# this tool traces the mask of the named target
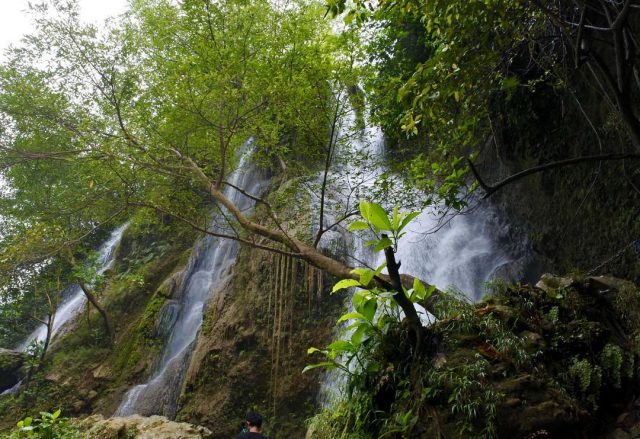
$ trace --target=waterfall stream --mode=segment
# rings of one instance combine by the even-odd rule
[[[86,297],[79,286],[74,285],[66,295],[66,297],[56,310],[54,318],[54,323],[52,327],[51,340],[74,318],[80,313],[87,301]],[[128,224],[126,223],[113,231],[107,241],[102,244],[99,249],[98,260],[99,267],[98,274],[102,274],[113,265],[114,261],[115,251]],[[33,342],[44,342],[47,335],[47,325],[41,324],[15,349],[19,351],[25,352]],[[16,393],[21,383],[20,382],[11,388],[4,391],[2,394],[7,394]]]
[[[437,206],[426,208],[409,226],[398,244],[397,258],[402,264],[400,271],[417,277],[442,289],[453,288],[463,293],[472,301],[478,301],[483,293],[485,283],[495,277],[501,277],[508,281],[516,281],[525,276],[525,270],[531,259],[531,254],[526,236],[521,236],[513,230],[509,223],[497,209],[484,200],[470,200],[474,208],[463,214],[453,214],[443,215]],[[346,175],[355,175],[359,182],[353,180],[347,184],[348,191],[332,190],[334,199],[329,201],[328,205],[345,205],[353,201],[353,187],[360,183],[361,198],[366,198],[379,176],[383,173],[384,153],[384,141],[382,131],[376,127],[370,127],[363,130],[358,137],[351,136],[350,144],[356,153],[361,153],[371,161],[369,175],[364,178],[350,163],[346,168]],[[351,265],[367,264],[373,268],[384,262],[383,253],[374,254],[364,246],[364,240],[342,230],[336,230],[320,243],[326,248],[336,248],[336,242],[352,241],[351,251],[356,258],[346,261]],[[331,224],[339,214],[330,212],[326,214],[325,223]],[[352,130],[354,122],[348,118],[344,130]],[[335,176],[336,181],[341,177]]]
[[[66,298],[58,308],[55,314],[51,337],[52,338],[71,320],[80,313],[87,300],[80,287],[74,284],[71,289]],[[114,264],[114,254],[124,231],[128,224],[123,224],[112,232],[108,240],[99,247],[98,264],[99,264],[98,275],[102,274]],[[47,326],[43,324],[34,330],[19,346],[17,350],[25,351],[32,342],[36,340],[43,343],[46,338]]]
[[[160,414],[173,419],[176,414],[178,401],[184,377],[197,336],[203,320],[203,313],[207,303],[216,289],[224,286],[229,278],[238,253],[238,242],[230,239],[222,239],[208,235],[199,242],[188,265],[183,284],[174,300],[164,307],[161,320],[170,326],[170,334],[161,359],[155,371],[147,383],[136,386],[127,392],[114,416],[124,416],[137,414],[146,416]],[[255,195],[261,194],[268,181],[248,163],[253,149],[248,147],[246,152],[242,155],[238,168],[231,176],[231,184]],[[225,190],[225,195],[241,210],[245,212],[253,206],[252,200],[229,186]],[[212,225],[213,230],[221,232],[218,226]]]
[[[509,223],[498,210],[487,202],[476,202],[475,207],[465,214],[443,215],[437,206],[426,208],[405,230],[406,234],[399,240],[396,258],[401,264],[400,272],[409,274],[436,286],[441,290],[452,289],[462,293],[471,301],[478,301],[485,292],[485,283],[497,277],[509,282],[523,280],[533,259],[527,238],[513,230]],[[376,267],[384,262],[383,252],[375,253],[364,245],[366,236],[356,236],[338,228],[324,237],[321,243],[324,248],[331,249],[339,248],[341,243],[346,242],[353,257],[347,261],[350,265]],[[384,163],[384,141],[382,131],[375,127],[369,127],[362,131],[360,136],[351,141],[351,147],[374,163]],[[318,396],[319,404],[326,406],[339,395],[345,378],[338,370],[332,370],[325,375]],[[364,178],[348,165],[345,173],[358,175],[365,197],[374,186],[374,180],[383,173],[383,167],[374,165],[368,177]],[[355,182],[347,183],[348,192],[332,190],[333,198],[328,205],[345,205],[353,195],[353,189]],[[415,305],[425,325],[429,322],[430,316],[421,306]],[[339,214],[330,211],[325,214],[325,223],[331,224]],[[344,131],[353,130],[353,121],[347,121]]]

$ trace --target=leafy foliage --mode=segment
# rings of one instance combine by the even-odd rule
[[[344,279],[337,282],[332,289],[332,293],[355,287],[360,289],[353,294],[351,301],[352,310],[338,318],[337,323],[349,322],[343,330],[341,338],[322,350],[313,347],[308,350],[308,354],[322,353],[328,360],[305,367],[304,371],[322,367],[329,369],[338,368],[347,373],[359,368],[367,369],[366,359],[361,358],[362,350],[375,350],[377,343],[389,333],[392,321],[398,322],[400,318],[400,310],[393,297],[395,293],[374,286],[372,281],[380,276],[387,264],[383,263],[374,270],[366,268],[357,268],[352,271],[359,279]],[[360,231],[367,230],[377,238],[366,242],[378,252],[388,247],[397,247],[398,241],[404,234],[403,230],[420,212],[402,212],[396,207],[389,218],[381,205],[361,200],[359,206],[362,219],[353,222],[347,227],[351,231]],[[433,285],[427,289],[419,279],[414,279],[414,287],[404,292],[413,303],[426,299],[436,289]],[[390,233],[390,237],[381,232]]]
[[[40,412],[40,418],[32,417],[27,417],[17,423],[16,429],[9,435],[7,439],[27,438],[42,439],[70,439],[80,437],[79,432],[69,424],[68,419],[61,416],[61,409],[52,413],[46,412]]]

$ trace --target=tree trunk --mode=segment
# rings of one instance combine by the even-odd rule
[[[86,284],[82,282],[79,282],[79,285],[90,303],[93,305],[100,314],[102,318],[104,326],[108,336],[110,345],[113,345],[114,337],[114,333],[108,315]]]
[[[45,356],[51,341],[53,325],[55,316],[53,312],[49,314],[48,319],[46,323],[46,330],[47,330],[42,352],[40,358],[40,365],[42,365]]]
[[[396,302],[402,309],[411,329],[416,337],[415,344],[415,353],[419,352],[422,346],[423,336],[423,329],[421,321],[413,303],[409,299],[406,295],[403,287],[402,278],[399,272],[400,265],[396,260],[393,248],[390,246],[384,249],[384,252],[387,264],[387,269],[389,273],[389,279],[392,287],[395,292],[393,297]],[[388,236],[382,234],[383,238]]]

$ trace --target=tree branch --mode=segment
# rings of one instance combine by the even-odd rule
[[[607,154],[602,154],[586,156],[557,161],[533,167],[517,173],[498,182],[492,185],[487,184],[482,178],[471,160],[468,159],[468,163],[473,174],[479,184],[485,192],[484,198],[487,198],[500,189],[505,186],[530,175],[552,169],[567,166],[590,162],[632,159],[640,159],[640,154],[636,153],[611,153]]]
[[[129,202],[129,205],[139,207],[147,208],[155,210],[160,213],[167,215],[188,225],[197,231],[214,237],[233,240],[245,245],[262,250],[268,251],[294,257],[300,257],[299,253],[285,251],[278,248],[267,246],[236,236],[215,232],[200,226],[196,223],[188,219],[157,206],[141,202]]]

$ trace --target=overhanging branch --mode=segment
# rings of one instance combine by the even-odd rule
[[[527,169],[512,175],[492,185],[485,182],[482,178],[471,160],[468,159],[468,163],[473,174],[481,188],[486,192],[483,198],[487,198],[503,187],[530,175],[552,169],[590,162],[618,160],[633,159],[640,159],[640,154],[636,153],[610,153],[608,154],[602,154],[578,157],[574,158],[557,161],[537,166]]]

